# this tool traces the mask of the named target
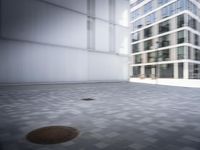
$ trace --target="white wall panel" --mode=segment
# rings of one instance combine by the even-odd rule
[[[95,26],[95,49],[99,51],[109,51],[109,24],[103,21],[97,20],[96,19]]]
[[[129,21],[129,16],[128,18],[129,14],[129,2],[125,0],[116,0],[115,9],[116,9],[115,14],[116,23],[121,25],[124,26],[128,27]]]
[[[95,47],[94,51],[101,51],[104,53],[98,52],[93,52],[82,50],[87,48],[87,22],[88,16],[83,14],[87,12],[86,0],[45,0],[41,1],[37,0],[1,0],[1,30],[2,36],[8,38],[3,40],[0,38],[0,84],[2,83],[49,82],[81,82],[97,80],[101,81],[114,80],[128,80],[128,57],[124,57],[119,55],[110,54],[110,39],[116,39],[116,45],[111,47],[116,47],[115,51],[122,53],[126,53],[126,36],[126,29],[113,25],[112,29],[116,29],[116,34],[110,34],[110,23],[99,19],[100,18],[106,20],[109,18],[109,0],[96,0],[95,10],[96,18],[95,17],[94,33],[92,33]],[[116,0],[115,2],[116,11],[116,22],[122,25],[126,25],[126,10],[124,9],[129,7],[125,0]],[[42,1],[48,1],[57,5],[53,5]],[[117,36],[110,38],[110,35]],[[66,7],[61,9],[59,6]]]
[[[97,18],[100,18],[105,20],[109,20],[109,0],[95,0],[95,14]]]
[[[19,0],[15,1],[11,0],[2,0],[2,34],[6,37],[32,41],[48,43],[60,45],[65,45],[82,48],[86,48],[87,42],[87,17],[83,15],[55,7],[41,2],[30,0]]]
[[[117,52],[121,54],[129,54],[129,29],[118,26],[116,26],[116,38],[115,45],[116,43],[115,47]]]
[[[126,57],[122,57],[114,55],[110,55],[102,53],[90,53],[88,54],[89,60],[89,79],[92,80],[128,80],[128,58]]]
[[[20,82],[48,82],[79,81],[83,81],[88,80],[88,62],[87,51],[85,51],[55,47],[52,47],[34,44],[14,42],[0,41],[0,82],[7,82],[11,83]]]
[[[50,2],[54,4],[59,5],[59,6],[71,9],[84,13],[87,13],[87,0],[42,0],[45,1]]]

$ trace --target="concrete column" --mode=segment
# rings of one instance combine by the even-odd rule
[[[173,34],[170,34],[169,39],[170,41],[170,45],[175,45],[177,42],[177,34],[175,33],[171,33]]]
[[[144,37],[144,30],[142,30],[137,33],[139,33],[139,37],[140,39],[138,40],[142,40]]]
[[[189,63],[188,62],[184,62],[184,64],[183,69],[184,67],[183,72],[183,77],[184,79],[188,79],[189,77]]]
[[[184,46],[184,59],[188,59],[188,48]]]
[[[139,45],[139,49],[140,51],[144,51],[144,47],[143,42],[140,42]]]
[[[145,67],[143,66],[141,66],[141,77],[144,78],[145,76]]]
[[[193,61],[195,59],[194,50],[191,46],[190,48],[190,52],[191,58]]]
[[[158,31],[157,24],[156,26],[152,26],[152,32],[153,36],[157,35],[158,33],[157,29]],[[156,38],[156,40],[157,40],[157,39]],[[155,47],[155,46],[154,45],[154,47]]]
[[[171,18],[170,25],[170,30],[178,29],[177,28],[177,20],[175,16],[172,20]]]
[[[171,61],[176,60],[177,60],[177,48],[171,48],[170,51],[170,60],[173,60]]]
[[[147,63],[147,53],[143,53],[145,54],[142,54],[142,63]]]
[[[131,64],[135,64],[135,55],[134,55],[130,58]]]
[[[178,79],[178,63],[174,63],[174,78],[177,79]]]

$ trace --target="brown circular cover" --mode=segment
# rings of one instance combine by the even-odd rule
[[[27,134],[26,138],[31,142],[39,144],[56,144],[65,142],[73,139],[79,135],[79,131],[76,129],[71,127],[61,126],[48,126],[50,127],[45,127],[34,130]]]

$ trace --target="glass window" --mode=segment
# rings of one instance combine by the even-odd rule
[[[189,0],[188,3],[188,8],[192,13],[193,6],[192,2]]]
[[[190,1],[188,1],[188,7],[189,11],[190,11],[195,14],[197,14],[197,6]]]
[[[176,13],[176,3],[173,3],[161,9],[162,18],[165,18],[170,16]]]
[[[148,12],[152,11],[153,8],[152,1],[148,2],[148,3],[144,5],[144,14],[148,13]]]
[[[136,66],[134,67],[133,68],[133,77],[139,77],[141,73],[141,67],[140,66]]]
[[[182,47],[177,47],[177,60],[184,59],[185,58],[184,55],[184,46],[180,46]]]
[[[133,23],[133,30],[136,30],[142,27],[143,26],[142,21],[141,19],[138,20]]]
[[[161,9],[162,17],[163,18],[168,17],[169,16],[168,11],[168,6],[165,7]]]
[[[162,78],[173,78],[174,72],[173,66],[174,68],[173,64],[160,64],[159,67],[159,77]]]
[[[144,29],[144,38],[147,38],[152,36],[152,27],[151,27]]]
[[[158,41],[159,47],[165,47],[170,45],[169,36],[170,35],[164,35],[166,36],[159,37],[159,43]]]
[[[183,63],[178,63],[178,78],[183,78]]]
[[[151,53],[147,53],[147,59],[148,63],[156,62],[156,56],[157,58],[156,54],[157,56],[156,52],[149,52]]]
[[[145,66],[145,77],[149,78],[150,77],[155,77],[155,72],[157,72],[157,68],[153,65],[149,65]]]
[[[141,55],[142,54],[137,54],[139,55],[135,55],[135,64],[140,64],[142,62]]]
[[[199,61],[200,59],[200,50],[196,49],[193,51],[195,52],[194,57],[194,59]]]
[[[141,14],[140,13],[140,9],[138,9],[134,11],[130,14],[132,15],[132,20],[137,19]]]
[[[159,6],[160,4],[160,6],[165,4],[171,0],[157,0],[158,4]]]
[[[168,49],[164,50],[163,50],[156,52],[158,53],[157,56],[157,61],[169,61],[170,57],[170,50]]]
[[[183,43],[184,43],[184,30],[182,31],[177,32],[177,42],[178,44]]]
[[[186,38],[187,36],[187,42],[190,43],[191,43],[191,35],[190,31],[186,32],[187,34]]]
[[[159,33],[161,33],[168,32],[170,29],[169,20],[166,21],[159,24]]]
[[[149,50],[153,49],[153,44],[152,40],[148,40],[144,42],[144,50]]]
[[[133,44],[132,47],[132,53],[140,52],[139,51],[139,44]]]
[[[139,40],[140,39],[139,34],[139,32],[135,32],[137,33],[133,33],[132,36],[132,42],[135,42]]]
[[[156,14],[154,13],[151,14],[145,17],[145,21],[146,25],[148,25],[154,23],[156,20]]]
[[[194,74],[193,78],[196,79],[200,79],[200,64],[194,64]]]
[[[178,0],[177,3],[177,12],[179,12],[183,11],[185,7],[184,6],[184,0]]]
[[[199,44],[199,36],[196,34],[194,34],[194,44],[198,46]]]
[[[169,5],[169,16],[173,15],[174,14],[175,14],[177,9],[176,8],[176,3],[173,3]]]
[[[188,26],[196,30],[197,28],[197,23],[196,19],[192,18],[193,17],[188,16]]]
[[[192,53],[193,49],[190,47],[185,47],[187,48],[188,56],[187,55],[188,59],[192,59]]]
[[[183,27],[185,25],[184,18],[184,14],[180,15],[177,17],[177,28]]]

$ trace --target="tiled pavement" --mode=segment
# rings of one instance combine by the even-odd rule
[[[24,86],[2,87],[0,89],[0,150],[200,150],[200,89],[185,88],[177,87],[130,83],[98,83],[94,84],[76,84],[56,85]],[[62,144],[48,145],[41,145],[29,143],[24,136],[30,131],[34,129],[50,125],[63,125],[75,127],[80,130],[80,135],[74,140]],[[96,99],[93,101],[83,101],[79,99],[89,97]]]

